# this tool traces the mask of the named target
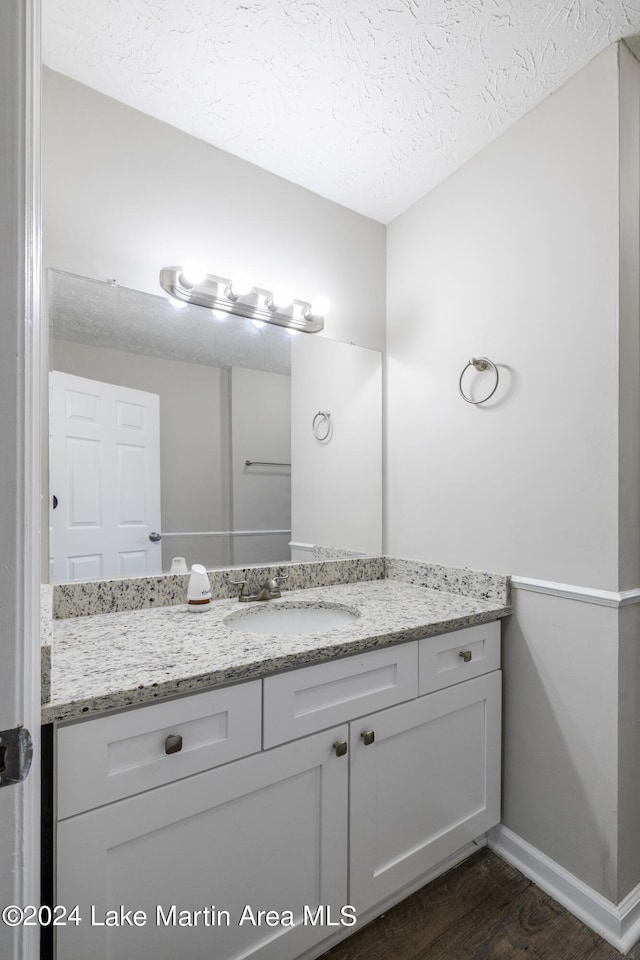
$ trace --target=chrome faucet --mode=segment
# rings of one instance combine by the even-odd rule
[[[248,581],[245,579],[238,581],[228,581],[236,585],[241,585],[241,590],[238,599],[241,602],[267,601],[281,597],[281,591],[278,582],[288,579],[288,574],[284,576],[269,578],[261,585],[259,591],[255,594],[249,593]]]

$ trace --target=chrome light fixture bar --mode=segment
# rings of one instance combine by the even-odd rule
[[[286,306],[276,303],[273,292],[252,286],[246,293],[243,288],[236,293],[232,280],[208,274],[196,283],[191,283],[184,275],[182,266],[164,267],[160,273],[160,285],[169,296],[179,301],[200,306],[211,310],[244,317],[251,320],[264,322],[308,333],[316,333],[324,328],[324,313],[327,308],[322,304],[317,306],[305,301],[294,299]]]

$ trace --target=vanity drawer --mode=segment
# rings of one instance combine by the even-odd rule
[[[202,771],[261,750],[261,682],[259,680],[151,705],[59,728],[57,735],[58,788],[57,796],[58,820]]]
[[[264,722],[263,743],[265,749],[388,706],[417,697],[418,642],[414,641],[288,672],[264,679]]]
[[[419,640],[419,694],[423,695],[498,669],[500,668],[500,621],[495,621],[444,634]]]

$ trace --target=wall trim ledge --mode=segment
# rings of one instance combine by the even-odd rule
[[[617,592],[523,577],[511,576],[512,589],[538,593],[616,608],[640,602],[640,588],[636,588]]]
[[[627,953],[640,938],[640,885],[636,886],[617,906],[508,828],[501,824],[489,832],[488,841],[489,848],[517,869],[623,954]]]

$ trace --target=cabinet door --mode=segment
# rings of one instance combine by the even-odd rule
[[[375,905],[413,881],[497,823],[500,817],[501,675],[498,671],[380,712],[351,724],[350,901],[360,913]],[[367,745],[362,735],[365,731],[376,738]]]
[[[262,960],[291,960],[333,931],[320,924],[300,923],[304,906],[330,905],[333,921],[346,901],[348,756],[336,756],[334,741],[348,739],[347,725],[197,775],[65,820],[58,825],[58,903],[80,906],[81,925],[57,928],[58,960],[166,960],[184,957],[190,960],[225,960],[258,957]],[[132,927],[133,915],[120,926],[104,926],[106,910],[110,919],[130,910],[144,911],[144,924]],[[279,922],[273,923],[275,915],[260,917],[258,911],[280,911]]]

